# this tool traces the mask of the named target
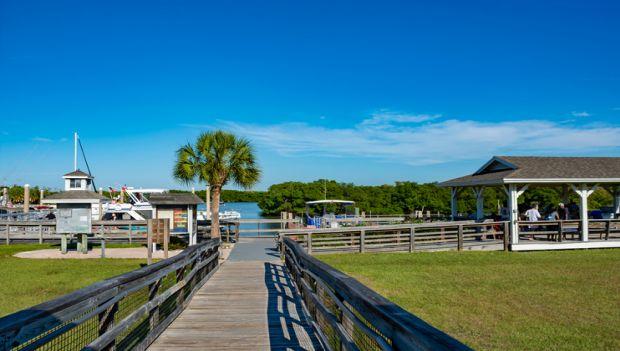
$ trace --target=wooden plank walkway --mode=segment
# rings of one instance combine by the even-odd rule
[[[273,239],[244,239],[238,243],[230,257],[213,276],[194,296],[187,308],[150,347],[150,351],[173,350],[322,350],[308,323],[304,320],[299,300],[292,294],[290,277],[275,255],[266,253],[266,246],[273,247]],[[241,254],[251,260],[244,260]]]

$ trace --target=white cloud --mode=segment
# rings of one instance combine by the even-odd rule
[[[385,119],[378,123],[364,123],[348,128],[327,128],[304,123],[258,124],[220,121],[218,126],[249,138],[257,145],[271,149],[283,155],[294,156],[320,155],[334,157],[361,157],[417,165],[433,164],[461,160],[485,158],[500,154],[564,155],[603,151],[607,149],[620,148],[620,127],[610,126],[581,126],[577,127],[541,120],[526,120],[511,122],[483,122],[453,119],[422,124],[399,124],[397,119],[391,120]]]
[[[46,142],[44,143],[52,142],[53,140],[48,138],[40,137],[34,137],[32,140],[36,142]]]
[[[591,115],[591,114],[585,111],[575,111],[571,112],[572,116],[577,117],[590,117]]]
[[[366,119],[361,122],[362,125],[389,125],[395,123],[420,123],[430,121],[442,116],[438,114],[429,115],[431,114],[410,114],[394,112],[387,110],[382,110],[371,115],[371,118]]]

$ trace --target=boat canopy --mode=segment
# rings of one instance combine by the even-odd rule
[[[334,203],[341,204],[352,204],[356,203],[354,201],[344,200],[328,199],[326,199],[324,200],[307,201],[306,204],[307,205],[322,204],[330,204]]]

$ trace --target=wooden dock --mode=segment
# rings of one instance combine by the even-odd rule
[[[150,347],[151,351],[174,350],[321,350],[320,345],[310,326],[304,319],[301,304],[297,295],[293,293],[290,277],[276,256],[267,252],[273,245],[273,240],[265,239],[242,239],[229,258],[214,275],[195,295],[186,309],[159,337]]]

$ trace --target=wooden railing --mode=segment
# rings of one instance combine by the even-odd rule
[[[524,221],[519,221],[519,235],[520,239],[529,239],[558,242],[567,241],[577,241],[581,240],[581,221],[578,219],[574,220],[550,221],[538,221],[534,222]],[[589,219],[588,224],[589,240],[616,240],[620,239],[620,219]]]
[[[178,255],[158,262],[154,264],[92,285],[64,296],[18,312],[0,319],[0,350],[20,350],[144,350],[176,317],[185,307],[193,295],[218,268],[219,240],[210,240],[203,243],[189,247]]]
[[[478,223],[471,221],[461,222],[442,222],[432,223],[353,227],[290,230],[281,232],[280,238],[289,237],[295,240],[310,253],[331,252],[362,252],[395,251],[442,250],[453,249],[460,250],[476,248],[483,249],[508,250],[509,229],[508,222],[490,222]]]
[[[7,244],[14,242],[37,242],[41,243],[49,241],[60,241],[61,236],[56,233],[56,223],[53,221],[0,221],[0,240]],[[127,220],[119,220],[115,221],[92,221],[92,232],[95,236],[104,238],[109,241],[140,242],[146,242],[147,236],[147,221]]]
[[[467,346],[401,308],[354,279],[309,255],[302,246],[288,236],[282,240],[282,247],[285,263],[295,282],[302,299],[305,312],[309,317],[323,344],[331,350],[470,350]]]

